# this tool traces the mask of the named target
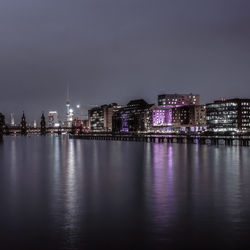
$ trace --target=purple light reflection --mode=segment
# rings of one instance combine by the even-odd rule
[[[153,144],[153,199],[154,201],[153,222],[155,226],[155,231],[162,232],[171,226],[171,222],[173,218],[175,212],[174,205],[175,202],[174,185],[173,156],[173,150],[172,145],[162,144]]]

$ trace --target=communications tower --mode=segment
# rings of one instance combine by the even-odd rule
[[[70,108],[70,102],[69,91],[69,87],[67,87],[67,91],[66,106],[66,127],[71,127],[72,125],[74,115],[73,113],[73,109]]]

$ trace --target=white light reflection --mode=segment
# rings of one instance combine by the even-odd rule
[[[74,235],[76,230],[77,218],[78,205],[77,202],[77,189],[76,170],[75,157],[76,159],[74,140],[70,140],[66,137],[66,143],[64,145],[66,148],[66,152],[64,148],[64,155],[65,153],[67,154],[63,156],[64,160],[63,165],[65,178],[65,182],[64,186],[65,190],[65,228],[68,234],[68,240],[71,245],[75,244],[74,243]]]
[[[16,209],[18,206],[19,199],[18,190],[18,185],[17,181],[18,181],[17,175],[18,177],[17,166],[17,160],[16,143],[17,145],[16,137],[12,137],[14,138],[11,138],[11,143],[9,155],[10,163],[10,177],[9,186],[10,184],[9,195],[10,199],[9,199],[11,203],[10,206],[11,212],[13,215],[13,217],[16,213],[17,212]]]

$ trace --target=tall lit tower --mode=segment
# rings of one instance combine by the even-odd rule
[[[67,92],[66,107],[66,125],[67,127],[71,127],[72,125],[73,118],[74,116],[73,109],[70,108],[70,104],[69,91],[69,87],[67,87]]]
[[[70,111],[70,104],[69,91],[69,85],[67,88],[67,95],[66,102],[66,106],[67,114],[66,112],[67,115],[67,119]]]
[[[11,126],[14,126],[15,125],[14,118],[14,113],[12,113],[14,112],[10,113],[11,119]]]

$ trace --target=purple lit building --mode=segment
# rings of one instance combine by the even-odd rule
[[[206,117],[205,116],[205,106],[200,106],[200,96],[196,94],[164,94],[162,95],[158,95],[158,103],[159,109],[153,111],[153,129],[157,131],[161,131],[184,130],[192,128],[191,130],[199,130],[205,126]]]
[[[156,109],[152,111],[153,115],[153,126],[154,130],[166,130],[167,128],[171,128],[172,124],[172,109],[168,108],[170,109]]]

